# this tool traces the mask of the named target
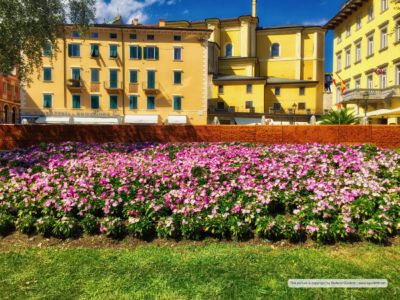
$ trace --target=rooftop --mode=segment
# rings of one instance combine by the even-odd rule
[[[329,29],[333,29],[343,22],[345,20],[351,15],[352,15],[354,11],[358,10],[364,3],[368,1],[369,0],[348,0],[346,1],[345,1],[342,7],[338,13],[324,26],[324,28]]]

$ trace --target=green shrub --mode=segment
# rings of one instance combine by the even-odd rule
[[[84,232],[89,235],[94,235],[99,233],[99,223],[98,218],[91,214],[86,214],[84,218],[81,220],[81,224]]]
[[[14,228],[15,227],[14,222],[15,221],[14,217],[10,214],[4,213],[5,212],[0,212],[0,235],[6,235],[11,232]]]

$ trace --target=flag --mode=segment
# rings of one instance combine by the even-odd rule
[[[346,90],[346,85],[344,81],[341,81],[340,89],[341,91],[341,93],[343,96]]]

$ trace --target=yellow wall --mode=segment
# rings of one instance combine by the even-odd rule
[[[164,123],[169,115],[187,115],[191,124],[206,124],[207,115],[207,46],[198,41],[199,37],[204,36],[208,37],[208,32],[195,32],[180,30],[169,30],[131,29],[91,27],[91,31],[99,33],[99,39],[71,39],[71,28],[66,28],[67,44],[76,42],[81,44],[81,56],[77,58],[71,58],[65,55],[63,40],[59,41],[60,52],[57,53],[57,57],[52,61],[48,58],[44,57],[44,66],[53,65],[53,81],[48,83],[43,81],[41,69],[33,78],[33,83],[26,90],[27,95],[24,110],[24,114],[41,112],[46,114],[66,112],[71,115],[75,115],[84,113],[116,115],[120,116],[140,114],[159,115]],[[132,44],[143,47],[153,45],[159,47],[159,60],[131,60],[129,56],[129,48]],[[156,110],[147,110],[147,96],[143,88],[147,80],[147,70],[156,70],[156,80],[159,91],[156,98]],[[109,104],[109,97],[111,93],[104,87],[109,80],[109,69],[118,69],[118,80],[121,84],[121,89],[118,93],[118,110],[111,110]],[[132,68],[138,70],[138,92],[133,94],[138,94],[138,110],[129,110],[129,72]],[[85,87],[80,91],[72,90],[66,87],[65,81],[71,78],[72,67],[81,68],[81,78]],[[91,68],[98,68],[100,72],[100,89],[97,93],[91,91]],[[52,110],[43,109],[43,93],[54,93]],[[96,59],[90,57],[90,43],[99,43],[100,57]],[[100,110],[91,110],[90,95],[100,95]],[[178,112],[173,110],[173,96],[182,96],[182,110]],[[81,95],[81,109],[72,109],[72,96],[76,93]],[[118,59],[109,58],[109,44],[118,44]],[[182,85],[173,85],[173,70],[182,71]],[[173,47],[182,47],[182,61],[173,61]],[[129,33],[137,33],[137,40],[129,40]],[[155,34],[155,41],[147,41],[147,34]],[[117,33],[119,38],[110,40],[109,33]],[[182,35],[182,41],[174,41],[173,35]],[[67,60],[64,67],[64,55]]]
[[[362,89],[367,89],[367,78],[368,74],[373,74],[373,89],[380,89],[380,76],[370,70],[387,64],[387,87],[399,85],[400,83],[396,81],[395,74],[396,66],[400,66],[399,58],[400,48],[400,43],[396,41],[395,29],[397,20],[400,20],[399,10],[395,8],[393,1],[388,1],[389,5],[389,10],[381,12],[381,0],[369,0],[362,5],[358,10],[354,12],[344,21],[334,29],[334,48],[333,67],[335,72],[341,77],[344,81],[349,82],[350,91],[355,89],[355,77],[360,76]],[[387,26],[388,32],[388,49],[380,50],[381,38],[381,25]],[[367,37],[371,32],[374,37],[374,55],[367,58]],[[361,39],[361,61],[356,64],[355,57],[355,43]],[[349,68],[346,68],[345,61],[345,50],[350,46],[351,54],[351,64]],[[374,10],[374,18],[368,22],[368,10],[369,6],[373,6]],[[337,67],[337,54],[341,52],[342,60],[342,67],[340,71]],[[343,100],[335,89],[334,92],[334,102]],[[359,15],[361,18],[361,29],[356,29],[356,20]],[[346,29],[350,24],[350,36],[347,36]],[[339,34],[341,34],[341,43],[339,40]],[[373,105],[370,109],[374,109]]]
[[[299,105],[299,103],[305,103],[305,109],[303,110],[296,108],[296,114],[306,114],[308,109],[310,110],[310,113],[314,114],[317,112],[321,111],[322,107],[320,107],[320,104],[312,100],[318,98],[320,92],[317,85],[305,85],[305,94],[300,96],[299,90],[301,85],[283,84],[275,85],[270,85],[266,88],[265,93],[265,106],[268,111],[272,108],[274,103],[280,103],[284,113],[288,113],[289,109],[292,109],[294,104]],[[275,88],[280,86],[281,90],[280,96],[275,95]]]
[[[261,81],[262,82],[253,82],[248,84],[252,84],[252,93],[247,93],[247,84],[243,82],[223,82],[215,83],[212,89],[212,99],[210,105],[216,107],[216,102],[224,102],[226,108],[231,107],[235,107],[235,112],[249,112],[249,109],[246,109],[246,101],[253,101],[253,105],[256,113],[262,113],[265,111],[264,104],[264,90],[265,82]],[[221,95],[218,88],[221,84],[224,88],[224,91]]]

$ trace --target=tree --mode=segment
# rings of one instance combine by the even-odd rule
[[[359,122],[359,118],[355,117],[354,113],[350,112],[346,107],[346,109],[336,110],[338,111],[331,110],[328,115],[323,116],[321,119],[321,124],[326,125],[331,125],[338,124],[347,125],[358,124]]]
[[[95,0],[0,0],[0,72],[7,75],[16,67],[21,81],[29,82],[29,77],[35,69],[42,65],[42,54],[43,48],[50,44],[53,49],[58,50],[57,39],[63,35],[63,25],[68,19],[80,30],[84,30],[95,18]],[[52,55],[56,55],[56,51],[52,51]]]

